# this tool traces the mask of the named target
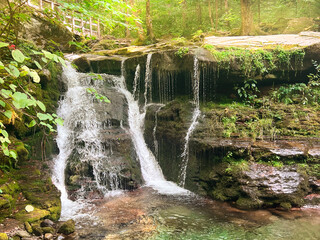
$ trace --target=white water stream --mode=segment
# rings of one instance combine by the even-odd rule
[[[151,72],[151,59],[152,55],[149,53],[147,60],[146,68],[145,91],[144,95],[145,97],[145,104],[140,113],[140,108],[137,100],[135,100],[133,94],[128,91],[126,87],[124,72],[124,60],[122,66],[122,76],[118,78],[113,78],[116,82],[116,86],[117,90],[123,94],[126,98],[128,103],[128,111],[129,131],[136,150],[136,152],[140,162],[142,175],[146,185],[156,190],[162,194],[186,194],[190,192],[179,187],[173,182],[166,181],[163,174],[161,169],[155,157],[148,147],[145,141],[143,134],[143,130],[145,118],[147,104],[148,98],[148,89],[150,92],[151,78],[150,80]]]
[[[185,143],[183,152],[181,156],[182,158],[180,174],[179,179],[179,185],[184,188],[186,178],[188,162],[189,162],[189,143],[190,137],[198,124],[198,119],[201,113],[199,103],[199,85],[200,79],[199,64],[198,60],[195,56],[194,59],[194,66],[193,87],[193,99],[195,106],[192,117],[192,121],[190,126],[185,137]]]
[[[87,93],[88,86],[101,90],[104,86],[103,81],[93,80],[89,74],[79,73],[71,66],[71,62],[67,64],[63,71],[63,77],[68,89],[63,98],[58,109],[57,114],[64,119],[64,126],[58,126],[57,144],[59,149],[59,154],[55,160],[53,172],[53,181],[57,188],[61,191],[62,211],[61,219],[82,217],[81,210],[84,206],[88,209],[88,205],[81,200],[73,201],[69,200],[65,182],[65,172],[67,165],[67,161],[74,156],[74,150],[80,161],[92,165],[94,178],[92,184],[107,196],[119,193],[116,190],[120,188],[116,166],[105,167],[109,160],[108,155],[112,150],[105,149],[100,140],[101,136],[103,132],[104,124],[97,120],[96,102],[93,96]],[[116,84],[115,88],[124,95],[128,103],[128,112],[129,132],[136,150],[137,155],[140,162],[142,175],[146,185],[153,188],[162,194],[188,194],[189,192],[172,182],[166,181],[155,157],[152,152],[148,149],[143,135],[144,123],[148,99],[151,99],[151,59],[152,55],[150,54],[147,59],[146,79],[145,90],[145,102],[141,111],[137,100],[134,99],[134,95],[127,90],[125,80],[125,75],[124,60],[122,64],[122,77],[109,75],[104,76]],[[138,74],[140,74],[140,67],[137,66],[135,85],[135,92],[138,81]],[[84,189],[80,189],[80,193],[87,191]]]

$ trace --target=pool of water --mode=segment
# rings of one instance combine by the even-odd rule
[[[183,196],[172,196],[160,195],[149,188],[142,188],[135,191],[129,192],[124,192],[119,195],[92,202],[89,208],[83,210],[87,217],[78,219],[78,234],[80,239],[149,239],[153,240],[170,239],[215,239],[264,240],[268,239],[272,240],[276,239],[305,240],[316,240],[320,239],[320,208],[310,208],[294,209],[290,211],[285,211],[278,209],[247,211],[237,209],[228,204],[210,200],[195,195]]]

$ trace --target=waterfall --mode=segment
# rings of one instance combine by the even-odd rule
[[[146,70],[145,77],[145,86],[144,99],[145,97],[144,111],[146,111],[146,107],[148,102],[148,92],[149,94],[149,101],[152,101],[152,72],[151,63],[152,55],[150,52],[147,56]]]
[[[184,189],[179,187],[173,182],[166,181],[164,177],[161,169],[155,157],[152,153],[148,148],[143,135],[143,128],[145,119],[147,98],[150,88],[146,82],[145,87],[145,105],[141,113],[139,107],[138,100],[135,100],[133,94],[128,91],[126,85],[125,80],[125,76],[123,75],[118,78],[114,78],[116,85],[116,89],[125,96],[128,104],[128,114],[129,130],[141,167],[141,172],[146,185],[151,187],[156,190],[160,193],[165,194],[186,194],[189,192]],[[150,63],[152,54],[149,54],[147,60],[146,79],[150,84],[151,68]],[[121,67],[124,68],[124,60]],[[124,71],[122,69],[122,74]]]
[[[140,72],[140,64],[138,64],[136,68],[134,80],[133,95],[134,99],[139,99],[139,94],[140,90],[139,88],[140,84],[139,86]]]
[[[61,192],[62,212],[61,219],[73,217],[80,209],[80,201],[74,202],[68,199],[65,183],[65,170],[67,166],[67,162],[75,158],[81,163],[89,164],[92,168],[92,172],[94,179],[88,181],[86,190],[81,182],[82,188],[78,192],[79,197],[85,191],[92,188],[99,189],[102,193],[107,194],[111,190],[116,190],[121,188],[118,177],[120,170],[117,165],[109,162],[109,156],[112,155],[112,149],[103,145],[101,140],[104,128],[108,128],[108,124],[103,123],[97,120],[97,116],[103,116],[104,112],[99,113],[96,107],[100,104],[106,104],[97,102],[93,95],[88,93],[87,90],[90,87],[101,90],[104,86],[103,80],[95,79],[91,74],[77,73],[69,61],[63,71],[62,77],[67,86],[67,91],[60,103],[57,112],[58,116],[64,119],[64,125],[57,128],[58,132],[56,140],[59,150],[59,155],[54,159],[53,181],[56,186]]]
[[[154,148],[155,156],[158,157],[158,153],[159,149],[158,142],[156,136],[157,127],[158,121],[158,115],[159,111],[166,105],[163,105],[161,104],[155,113],[155,124],[153,130],[153,134]]]
[[[190,137],[195,129],[198,123],[198,119],[201,113],[199,103],[199,87],[200,77],[199,64],[198,60],[195,56],[194,58],[194,67],[193,84],[192,89],[193,87],[193,101],[195,106],[194,109],[192,116],[192,121],[190,126],[185,137],[185,143],[183,152],[181,156],[182,157],[181,168],[179,178],[179,185],[184,188],[186,177],[186,172],[188,164],[189,158],[189,143]]]

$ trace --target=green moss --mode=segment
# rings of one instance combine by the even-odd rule
[[[44,234],[47,233],[54,233],[55,231],[56,230],[52,227],[42,227],[42,230]]]
[[[8,240],[9,239],[6,233],[0,233],[0,240]]]
[[[22,222],[27,222],[32,223],[49,216],[50,214],[50,212],[49,211],[36,208],[32,212],[28,213],[24,210],[22,210],[18,213],[15,216],[16,219]]]
[[[68,235],[74,232],[75,230],[75,224],[74,220],[69,220],[65,222],[61,225],[61,226],[58,231],[58,233],[62,233]]]
[[[48,210],[50,211],[50,216],[48,218],[53,221],[58,221],[60,217],[61,211],[61,205],[57,206],[50,207]]]
[[[283,209],[288,210],[290,210],[292,207],[291,203],[287,202],[283,202],[281,203],[280,204],[280,205]]]
[[[32,227],[29,222],[25,222],[24,225],[27,232],[31,234],[33,232]]]
[[[241,208],[242,209],[253,209],[260,208],[262,206],[263,202],[260,200],[254,200],[250,198],[240,197],[236,202],[237,207]]]

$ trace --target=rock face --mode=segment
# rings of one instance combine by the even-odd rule
[[[26,40],[33,41],[35,45],[41,48],[49,47],[50,46],[54,48],[60,49],[62,51],[66,52],[70,51],[70,47],[68,43],[69,41],[73,41],[73,35],[69,30],[59,23],[53,23],[48,20],[41,15],[41,13],[35,13],[30,19],[27,23],[21,26],[21,33]],[[51,44],[54,42],[56,44]]]
[[[233,51],[211,47],[206,49],[190,47],[187,54],[181,54],[178,48],[166,50],[144,48],[139,50],[131,48],[99,52],[100,56],[84,55],[74,62],[83,73],[89,71],[117,75],[124,73],[128,90],[135,93],[143,104],[146,97],[153,103],[168,104],[164,107],[150,104],[146,115],[145,128],[145,138],[149,147],[157,158],[166,178],[171,181],[178,182],[181,168],[181,156],[184,147],[186,133],[192,120],[193,102],[189,101],[193,95],[195,58],[199,61],[199,101],[205,103],[214,100],[218,95],[223,96],[232,94],[236,85],[249,78],[257,79],[258,85],[269,87],[276,84],[303,82],[307,80],[307,74],[313,71],[312,60],[319,60],[317,42],[313,42],[309,45],[285,50],[275,46],[271,51],[241,49]],[[276,137],[272,129],[280,129],[284,136],[295,135],[297,131],[303,136],[317,135],[318,129],[318,112],[308,111],[308,119],[296,119],[295,108],[292,112],[287,105],[281,109],[277,106],[273,106],[276,110],[269,106],[268,110],[249,108],[242,113],[242,109],[216,109],[210,112],[205,112],[199,119],[199,123],[189,142],[189,159],[187,170],[186,189],[221,200],[232,202],[241,208],[280,207],[287,209],[304,204],[304,197],[318,191],[316,186],[319,155],[319,144],[300,141],[295,139],[273,141]],[[145,95],[145,79],[147,55],[152,53],[151,62],[152,77],[150,91]],[[232,119],[233,115],[237,117],[234,125],[244,126],[241,133],[247,134],[246,138],[241,138],[240,133],[234,133],[222,119]],[[268,128],[268,124],[263,120],[263,125],[253,129],[246,129],[250,124],[256,124],[266,116],[271,111],[278,113],[271,116],[270,122],[275,122],[276,128]],[[301,165],[307,160],[312,162],[306,167]],[[313,35],[312,41],[318,41]],[[281,111],[280,122],[278,114]]]

